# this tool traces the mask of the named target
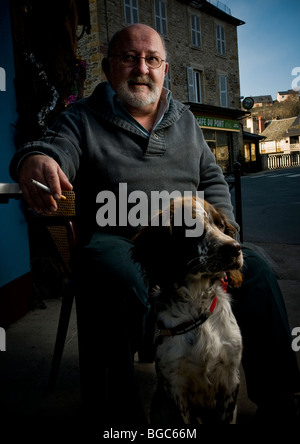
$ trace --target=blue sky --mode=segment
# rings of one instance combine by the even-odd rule
[[[222,0],[229,7],[233,16],[242,20],[247,23],[238,27],[238,37],[241,95],[242,96],[272,95],[273,100],[275,100],[277,91],[292,89],[292,83],[300,74],[300,67],[296,75],[291,74],[293,68],[300,66],[300,0]],[[300,85],[300,78],[296,85]]]

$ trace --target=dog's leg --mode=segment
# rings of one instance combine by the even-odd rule
[[[188,395],[179,388],[181,387],[172,386],[169,390],[170,395],[177,407],[183,420],[184,424],[190,424],[191,419],[190,416],[188,401]]]

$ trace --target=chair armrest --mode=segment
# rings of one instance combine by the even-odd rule
[[[18,199],[22,196],[22,192],[18,183],[0,183],[0,203],[8,203],[10,198],[11,199]]]

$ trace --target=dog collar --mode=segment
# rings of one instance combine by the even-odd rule
[[[216,306],[217,302],[217,296],[215,296],[212,301],[209,310],[201,315],[195,319],[188,321],[186,321],[174,327],[169,329],[163,328],[165,326],[160,322],[158,322],[158,328],[155,333],[155,338],[157,339],[161,336],[175,336],[179,335],[184,334],[202,325],[209,317],[213,312]]]
[[[172,328],[168,329],[165,328],[164,324],[160,321],[157,322],[157,328],[155,332],[155,343],[160,337],[167,336],[175,336],[179,335],[184,334],[202,325],[209,317],[215,309],[217,302],[217,296],[215,295],[207,312],[201,314],[195,319],[188,321],[186,321]],[[228,283],[228,279],[226,273],[225,273],[223,278],[220,279],[220,283],[222,288],[225,293],[227,292]]]

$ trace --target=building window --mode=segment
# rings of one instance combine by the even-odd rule
[[[298,136],[290,136],[290,144],[298,144],[300,140],[300,136],[296,135]]]
[[[139,22],[138,5],[138,0],[124,0],[124,8],[125,20],[127,24],[132,24],[137,23]]]
[[[244,144],[244,154],[246,163],[253,162],[257,161],[256,160],[256,148],[255,143],[250,143],[248,142]]]
[[[216,28],[216,37],[217,49],[217,53],[221,55],[225,55],[226,50],[225,41],[225,30],[223,26],[219,25],[217,25]]]
[[[200,71],[195,70],[191,67],[187,67],[188,87],[189,102],[200,103],[202,103],[202,72]]]
[[[191,36],[191,42],[192,46],[197,47],[201,47],[201,35],[200,20],[199,16],[193,14],[190,16]]]
[[[221,167],[224,173],[228,171],[232,170],[232,163],[231,159],[232,157],[231,153],[232,149],[232,134],[228,131],[219,131],[209,130],[203,129],[204,137],[207,143],[215,157],[218,165]]]
[[[171,86],[170,73],[170,67],[169,69],[166,75],[165,74],[164,82],[163,86],[168,89],[171,90]]]
[[[223,107],[228,107],[228,93],[227,80],[227,76],[222,74],[220,74],[219,77],[219,90],[220,106]]]
[[[161,0],[154,0],[154,5],[155,27],[156,31],[162,35],[167,35],[167,17],[166,2]]]

